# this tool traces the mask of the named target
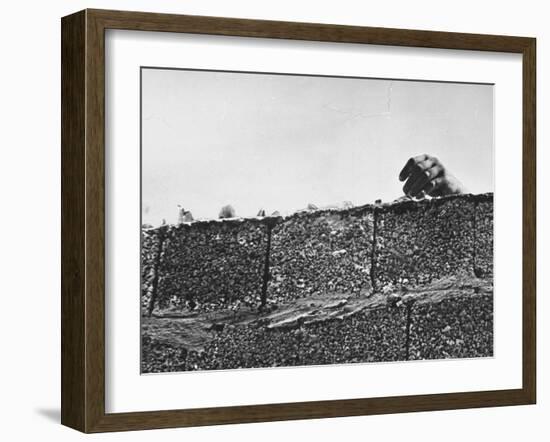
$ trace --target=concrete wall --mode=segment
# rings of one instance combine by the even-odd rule
[[[397,289],[388,294],[378,293],[368,297],[359,297],[352,295],[314,295],[261,311],[257,309],[221,310],[204,314],[164,315],[142,318],[142,373],[176,371],[237,369],[242,368],[278,367],[415,360],[473,358],[493,356],[493,284],[491,278],[482,279],[469,274],[440,279],[432,283],[405,290]]]
[[[362,208],[343,210],[332,210],[298,213],[279,222],[272,230],[269,265],[270,275],[267,294],[267,301],[276,303],[314,294],[339,292],[343,293],[366,294],[372,291],[371,276],[373,244],[374,207],[366,206]]]
[[[160,256],[162,245],[162,230],[158,229],[142,229],[141,256],[141,308],[142,314],[150,314],[149,309],[153,307],[155,300],[153,296],[157,291],[158,280],[156,280],[158,273],[158,268],[160,264]]]
[[[474,264],[476,274],[481,277],[493,277],[493,200],[492,195],[480,195],[477,200],[475,215],[475,251]]]
[[[322,293],[351,293],[360,296],[397,286],[403,288],[426,284],[441,278],[463,274],[492,278],[493,244],[493,194],[455,196],[417,202],[409,201],[391,204],[363,206],[351,209],[302,212],[286,217],[195,222],[178,226],[167,226],[143,231],[142,248],[142,312],[150,312],[157,308],[188,308],[200,311],[243,305],[276,304]]]
[[[161,257],[157,268],[158,280],[156,296],[150,297],[155,303],[155,307],[164,308],[172,306],[200,310],[205,310],[243,303],[247,305],[259,304],[263,285],[268,238],[266,225],[256,220],[229,220],[225,221],[198,222],[158,228],[163,239]]]
[[[409,359],[414,360],[456,358],[471,358],[493,356],[493,297],[492,293],[477,294],[465,293],[453,295],[437,301],[428,300],[415,303],[411,310],[408,350]]]
[[[221,330],[213,333],[208,343],[198,352],[184,345],[178,345],[172,337],[177,324],[169,319],[144,318],[147,320],[154,320],[157,327],[157,333],[153,333],[146,322],[142,342],[142,372],[147,373],[174,371],[210,370],[267,367],[280,367],[406,360],[406,309],[402,307],[382,305],[376,308],[365,309],[348,317],[304,325],[295,324],[289,327],[273,328],[263,326],[259,323],[226,326]],[[164,334],[171,338],[160,342],[158,336]]]
[[[412,286],[426,284],[443,277],[463,273],[471,273],[473,269],[474,243],[474,216],[476,201],[473,196],[458,197],[428,200],[418,202],[410,201],[382,207],[377,215],[375,278],[377,287],[383,287],[389,284],[396,284]]]

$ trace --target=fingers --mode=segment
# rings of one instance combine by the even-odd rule
[[[418,156],[410,158],[405,165],[401,171],[399,175],[399,181],[403,181],[408,178],[413,171],[415,165],[420,162],[427,160],[429,156],[425,154],[423,154]]]
[[[424,171],[411,188],[409,194],[413,196],[418,197],[424,189],[429,183],[433,183],[433,180],[443,175],[444,171],[443,167],[439,164],[435,164],[430,168]]]
[[[433,166],[434,162],[429,158],[419,162],[414,165],[408,179],[403,188],[403,192],[407,195],[416,193],[418,191],[425,185],[427,181],[426,176],[426,172],[429,168]]]
[[[435,159],[429,159],[419,163],[418,163],[413,173],[409,178],[403,188],[404,194],[411,196],[419,196],[428,183],[444,173],[444,169]]]
[[[432,196],[438,196],[442,195],[441,191],[443,186],[445,183],[445,178],[441,176],[436,178],[429,182],[427,186],[423,189],[426,194]]]
[[[448,172],[437,158],[429,155],[424,154],[409,159],[399,176],[400,181],[406,181],[403,187],[403,191],[406,195],[418,198],[426,195],[435,196],[441,196],[454,193],[463,193],[463,186],[453,177]]]

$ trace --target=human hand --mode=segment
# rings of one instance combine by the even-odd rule
[[[409,159],[400,173],[399,178],[400,181],[406,181],[403,189],[404,195],[420,198],[426,195],[434,196],[442,196],[454,194],[461,194],[467,192],[462,183],[448,171],[438,158],[424,154]]]

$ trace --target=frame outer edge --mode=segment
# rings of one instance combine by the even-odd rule
[[[536,134],[536,39],[532,38],[527,40],[523,53],[523,187],[523,313],[523,387],[528,403],[532,404],[536,403],[536,308],[536,249],[537,245],[536,240]]]
[[[85,432],[97,431],[98,425],[105,416],[105,242],[105,50],[104,25],[91,10],[86,10],[86,33],[85,52],[86,72],[85,77],[86,119],[85,170],[85,196],[86,200],[85,225],[86,234],[85,243],[86,256],[85,267],[86,271],[85,290],[85,337],[86,347],[85,362],[86,402],[84,406],[86,414]]]
[[[202,34],[267,38],[383,45],[482,51],[521,52],[531,39],[527,37],[423,30],[395,28],[389,28],[318,23],[296,22],[190,15],[115,10],[87,9],[89,14],[104,23],[105,28],[163,32],[180,32]]]
[[[61,424],[83,431],[86,423],[85,406],[85,364],[86,350],[84,340],[85,331],[84,312],[85,251],[84,246],[84,217],[85,211],[84,188],[84,159],[86,124],[85,119],[85,13],[81,11],[77,13],[63,18],[61,22],[61,84],[61,101],[62,105],[61,130],[61,230],[62,237],[61,254],[61,418]]]
[[[535,318],[536,267],[535,246],[536,234],[535,81],[535,38],[454,33],[251,20],[100,10],[85,10],[62,19],[62,409],[62,423],[84,432],[95,432],[320,418],[526,404],[534,403],[536,395]],[[523,53],[523,226],[523,389],[507,390],[297,403],[269,404],[214,408],[105,414],[105,407],[105,161],[105,47],[104,30],[110,29],[202,33],[209,34],[378,44]]]

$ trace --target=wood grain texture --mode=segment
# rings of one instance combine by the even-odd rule
[[[87,10],[94,20],[101,21],[106,29],[122,29],[167,32],[179,32],[203,34],[316,41],[419,47],[470,50],[514,52],[520,53],[528,43],[529,38],[520,37],[429,31],[368,27],[277,21],[166,14],[120,11],[98,10]]]
[[[528,404],[535,403],[536,392],[535,317],[536,243],[535,71],[536,41],[532,38],[299,23],[99,10],[86,10],[64,18],[62,22],[62,423],[85,432],[114,431],[314,418]],[[523,356],[523,388],[508,390],[294,403],[112,414],[105,414],[105,161],[105,78],[104,34],[106,29],[118,29],[303,40],[521,53],[523,57]]]
[[[85,48],[87,69],[86,70],[86,149],[85,153],[86,169],[85,191],[86,205],[85,225],[86,229],[86,284],[86,372],[85,376],[86,390],[86,424],[85,431],[90,432],[105,415],[105,208],[105,69],[104,28],[100,20],[93,19],[93,14],[86,10],[86,43]]]
[[[531,403],[536,403],[536,39],[530,39],[523,52],[523,303],[523,388]]]
[[[61,360],[62,390],[61,423],[79,429],[85,428],[85,408],[86,404],[84,375],[85,371],[85,293],[84,283],[85,279],[84,214],[85,216],[84,183],[85,163],[84,159],[85,139],[85,64],[83,47],[85,39],[85,12],[80,12],[63,19],[62,32],[62,97],[62,127],[61,188],[62,192],[61,209],[62,255],[61,276],[62,281],[61,312],[62,327],[61,334]]]

